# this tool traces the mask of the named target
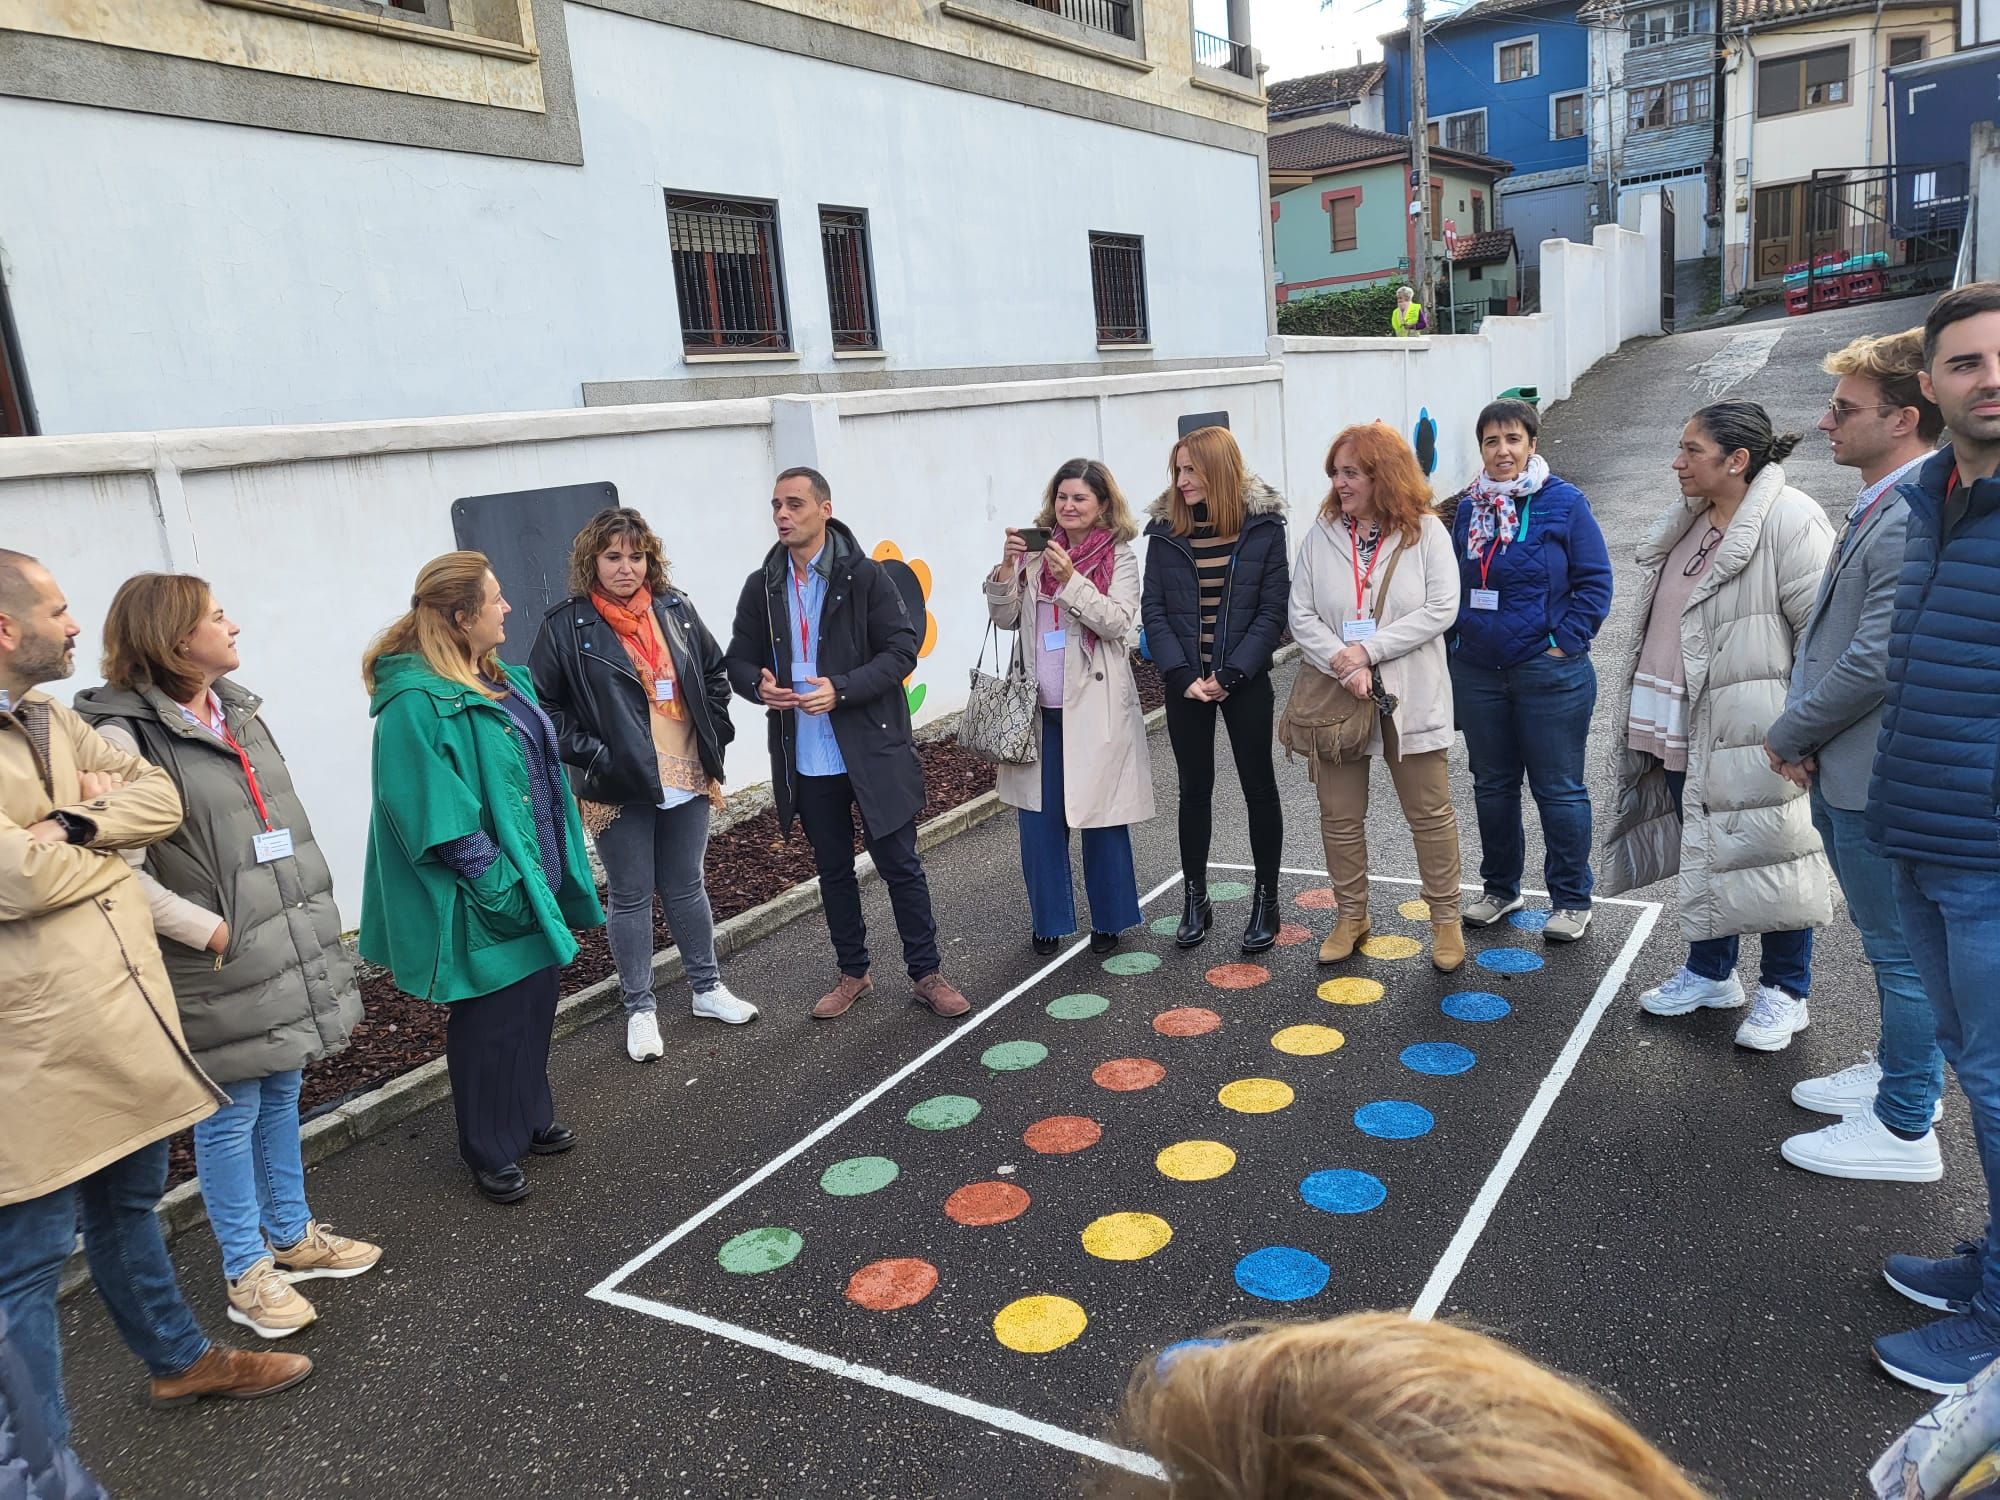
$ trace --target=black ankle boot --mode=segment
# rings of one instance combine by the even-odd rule
[[[1185,882],[1185,896],[1184,913],[1175,935],[1176,946],[1185,949],[1199,945],[1205,938],[1213,917],[1212,905],[1204,882],[1189,880]]]
[[[1276,941],[1279,923],[1279,909],[1275,883],[1267,885],[1260,881],[1255,886],[1251,907],[1240,947],[1245,954],[1261,952],[1271,947]]]

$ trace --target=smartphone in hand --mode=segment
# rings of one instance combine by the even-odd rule
[[[1030,553],[1044,551],[1050,536],[1050,529],[1038,527],[1022,527],[1015,529]]]

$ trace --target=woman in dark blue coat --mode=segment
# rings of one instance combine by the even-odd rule
[[[1272,760],[1274,694],[1268,668],[1286,621],[1290,581],[1283,497],[1248,470],[1229,430],[1212,426],[1191,431],[1177,442],[1170,456],[1170,486],[1154,503],[1147,528],[1142,610],[1148,649],[1163,679],[1167,728],[1179,772],[1178,832],[1185,886],[1184,912],[1175,941],[1187,949],[1204,941],[1213,916],[1206,881],[1211,837],[1216,717],[1223,719],[1247,806],[1254,875],[1252,906],[1242,941],[1243,952],[1259,952],[1274,944],[1279,924],[1277,881],[1283,837],[1282,813]]]
[[[1460,503],[1451,528],[1461,573],[1460,614],[1450,642],[1454,699],[1472,770],[1481,843],[1482,896],[1464,906],[1466,925],[1488,927],[1519,909],[1525,856],[1521,788],[1524,772],[1541,817],[1545,847],[1545,877],[1553,909],[1543,933],[1548,941],[1573,941],[1585,932],[1592,912],[1591,809],[1584,783],[1585,748],[1597,692],[1590,648],[1610,609],[1614,578],[1602,535],[1583,493],[1554,475],[1536,452],[1539,416],[1528,403],[1503,398],[1486,406],[1477,420],[1483,471]]]

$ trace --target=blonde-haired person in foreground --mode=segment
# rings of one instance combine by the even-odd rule
[[[1166,1482],[1121,1477],[1120,1496],[1158,1500],[1649,1500],[1702,1500],[1703,1493],[1597,1396],[1491,1338],[1459,1327],[1383,1312],[1353,1314],[1317,1324],[1277,1325],[1209,1347],[1194,1347],[1140,1366],[1127,1396],[1123,1435],[1165,1467]]]

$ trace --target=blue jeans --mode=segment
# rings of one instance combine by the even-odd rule
[[[60,1273],[74,1243],[80,1217],[85,1252],[97,1290],[126,1344],[158,1378],[180,1374],[199,1360],[210,1347],[182,1295],[154,1211],[165,1187],[169,1147],[162,1139],[70,1185],[37,1198],[0,1207],[0,1310],[6,1317],[9,1334],[44,1402],[50,1435],[58,1446],[68,1441],[69,1421],[62,1390],[56,1295]]]
[[[1063,781],[1063,731],[1061,711],[1043,709],[1040,753],[1042,810],[1019,810],[1021,861],[1029,899],[1033,935],[1046,938],[1064,937],[1077,929]],[[1141,916],[1128,826],[1081,829],[1085,884],[1093,930],[1115,934],[1138,924]]]
[[[297,1069],[219,1086],[230,1096],[231,1104],[193,1126],[194,1144],[204,1206],[221,1249],[225,1275],[234,1281],[271,1252],[270,1247],[294,1246],[305,1235],[311,1216],[306,1201],[300,1138],[299,1099],[302,1075]]]
[[[1814,931],[1808,929],[1760,934],[1760,985],[1780,989],[1797,1000],[1809,997]],[[1698,976],[1712,981],[1729,977],[1737,968],[1740,943],[1738,936],[1700,940],[1689,945],[1686,967]],[[1665,772],[1677,815],[1684,817],[1682,808],[1686,778],[1685,772]]]
[[[1811,812],[1875,976],[1880,1001],[1881,1027],[1877,1056],[1883,1074],[1873,1107],[1881,1123],[1902,1134],[1920,1136],[1931,1129],[1933,1111],[1943,1089],[1943,1056],[1938,1045],[1934,1012],[1906,942],[1891,863],[1866,846],[1863,812],[1831,807],[1816,785],[1810,795]]]
[[[1450,664],[1456,714],[1465,738],[1472,773],[1481,845],[1480,875],[1485,892],[1507,903],[1519,896],[1525,861],[1521,789],[1524,773],[1540,815],[1545,845],[1544,877],[1554,909],[1585,910],[1591,906],[1591,806],[1584,782],[1587,739],[1597,696],[1596,674],[1589,656],[1557,657],[1542,653],[1510,668],[1496,670],[1463,663],[1454,652]]]
[[[1989,1325],[2000,1324],[2000,1235],[1994,1232],[1991,1203],[2000,1180],[2000,1001],[1995,1001],[1994,976],[2000,972],[2000,909],[1993,897],[2000,878],[1991,872],[1900,860],[1893,861],[1896,900],[1909,950],[1934,1012],[1938,1042],[1967,1099],[1989,1199],[1980,1290],[1972,1307]]]

